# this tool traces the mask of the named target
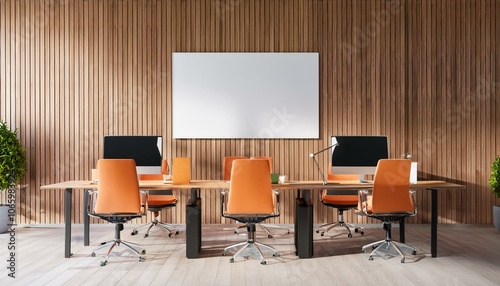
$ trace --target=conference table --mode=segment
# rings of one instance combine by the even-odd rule
[[[284,190],[296,190],[296,206],[294,231],[294,238],[297,257],[302,258],[313,258],[313,203],[311,199],[311,191],[316,191],[324,189],[359,190],[372,188],[372,183],[344,182],[329,181],[326,186],[320,181],[293,181],[283,184],[273,184],[273,189]],[[211,190],[218,191],[229,188],[229,182],[220,180],[192,180],[189,184],[175,185],[161,181],[139,181],[139,188],[145,190],[158,190],[169,189],[189,192],[189,198],[186,204],[186,258],[196,258],[200,256],[202,241],[201,214],[202,200],[200,196],[200,190]],[[72,196],[74,190],[78,189],[89,190],[98,189],[98,185],[88,181],[68,181],[41,186],[41,190],[64,190],[65,249],[64,254],[66,258],[72,257],[71,248]],[[465,186],[444,181],[420,181],[410,186],[411,189],[431,192],[431,256],[437,258],[438,190],[464,190]],[[84,245],[88,247],[90,240],[90,222],[86,207],[84,207]],[[400,240],[404,243],[404,220],[400,224]],[[88,194],[85,190],[84,205],[88,205]]]

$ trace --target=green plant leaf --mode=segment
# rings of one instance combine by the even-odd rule
[[[26,171],[26,153],[18,137],[18,129],[12,130],[7,126],[6,122],[0,121],[0,190],[5,190],[12,186],[14,186],[20,182]]]
[[[500,198],[500,156],[494,160],[491,166],[491,173],[490,178],[488,182],[490,186],[491,191],[494,195],[496,198]]]

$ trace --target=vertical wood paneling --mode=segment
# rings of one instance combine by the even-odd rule
[[[317,180],[320,176],[307,155],[329,145],[331,135],[364,134],[385,134],[389,136],[391,158],[409,152],[419,164],[419,177],[423,179],[444,179],[466,184],[467,191],[440,192],[439,220],[443,223],[491,223],[491,205],[500,202],[491,195],[487,184],[490,163],[500,152],[497,124],[499,120],[500,50],[500,1],[496,0],[419,0],[413,1],[353,0],[331,1],[227,0],[215,1],[193,0],[85,0],[69,1],[1,0],[0,8],[0,118],[20,130],[20,137],[28,153],[28,171],[18,196],[18,223],[63,223],[63,192],[39,191],[39,185],[74,179],[87,179],[102,151],[102,137],[109,134],[162,134],[165,140],[163,152],[167,158],[186,156],[191,158],[193,179],[222,179],[222,158],[229,155],[270,156],[274,157],[274,172],[288,175],[291,180]],[[279,139],[275,140],[240,139],[217,140],[171,140],[171,66],[172,52],[320,52],[320,136],[318,140]],[[202,191],[204,223],[230,222],[220,218],[220,194],[213,191]],[[295,192],[282,192],[282,215],[274,223],[293,223]],[[163,219],[179,223],[185,222],[186,193],[175,191],[180,200],[178,207],[162,212]],[[420,191],[418,198],[419,214],[410,222],[429,223],[430,195]],[[334,211],[321,205],[315,192],[314,197],[316,223],[337,219]],[[82,223],[82,190],[74,195],[74,222]],[[350,210],[345,219],[354,222],[372,222],[358,217]],[[325,169],[329,164],[329,156],[325,153],[317,157]]]

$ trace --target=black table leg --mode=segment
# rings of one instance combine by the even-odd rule
[[[298,255],[298,248],[299,250],[298,241],[298,237],[299,229],[298,224],[299,210],[299,206],[300,190],[297,190],[296,201],[296,210],[294,218],[294,242],[295,250],[296,248],[295,254]]]
[[[295,239],[296,253],[299,258],[311,258],[313,255],[313,206],[310,197],[310,190],[298,190],[295,221]]]
[[[201,206],[200,189],[191,189],[191,196],[187,203],[186,208],[186,258],[198,258],[201,250]]]
[[[438,197],[437,189],[431,189],[432,204],[431,217],[431,255],[433,258],[437,257],[437,223],[438,217],[437,213]]]
[[[68,187],[65,191],[64,213],[65,219],[65,258],[69,258],[72,256],[71,249],[71,222],[72,218],[71,215],[72,193],[72,189]]]
[[[401,243],[405,243],[405,218],[401,218],[399,222],[400,234],[400,241]]]
[[[89,235],[90,231],[89,222],[88,208],[89,202],[89,190],[84,190],[84,207],[83,211],[84,221],[84,246],[89,246],[89,242],[90,238]]]

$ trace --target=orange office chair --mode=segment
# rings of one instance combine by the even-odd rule
[[[229,181],[231,177],[231,173],[232,165],[233,161],[237,159],[248,159],[248,157],[240,156],[225,156],[223,162],[223,180],[228,181]],[[238,230],[241,228],[245,228],[247,224],[243,224],[239,226],[234,230],[234,234],[238,234]],[[268,237],[270,235],[269,231],[265,229],[268,233]]]
[[[272,173],[273,169],[273,158],[268,156],[253,156],[249,158],[252,159],[256,159],[267,160],[269,165],[269,170],[270,172],[268,173]]]
[[[231,162],[236,159],[243,159],[248,157],[242,157],[234,156],[232,157],[225,157],[224,172],[224,180],[228,180],[230,179],[231,169]],[[269,229],[269,227],[278,228],[282,228],[286,230],[288,235],[291,231],[287,228],[282,227],[278,226],[266,226],[262,224],[258,224],[267,234],[268,238],[273,238],[273,235]],[[272,157],[262,156],[260,157],[250,157],[250,159],[260,159],[267,160],[269,164],[270,173],[272,172],[272,168],[273,164]],[[234,231],[235,234],[238,234],[238,230],[247,226],[245,225],[239,225]],[[228,161],[227,163],[225,162]]]
[[[240,156],[225,156],[223,162],[223,180],[228,181],[230,180],[231,174],[232,162],[237,159],[248,159],[248,157]]]
[[[133,243],[122,241],[120,237],[120,233],[123,229],[123,224],[128,221],[145,215],[147,207],[147,193],[139,190],[139,186],[136,169],[135,161],[132,159],[102,159],[98,161],[98,189],[89,191],[90,196],[88,211],[90,216],[99,218],[115,224],[115,239],[102,243],[102,245],[92,252],[92,256],[95,257],[95,252],[100,249],[107,246],[112,243],[103,262],[99,265],[104,266],[108,263],[108,258],[114,247],[122,244],[139,257],[139,262],[145,259],[140,255],[146,253],[145,249],[138,245]]]
[[[290,233],[290,230],[287,228],[282,226],[276,225],[268,225],[258,224],[260,227],[264,229],[268,236],[268,238],[273,238],[273,236],[269,229],[270,228],[274,228],[287,230],[286,231],[288,235]],[[250,159],[263,159],[268,161],[269,165],[270,173],[273,173],[273,158],[269,156],[252,156],[254,157],[250,157]],[[235,233],[237,232],[236,230]]]
[[[332,190],[324,189],[321,194],[321,201],[324,205],[338,209],[337,210],[338,218],[338,222],[324,224],[320,226],[316,232],[319,233],[321,232],[321,236],[338,226],[347,228],[348,233],[348,237],[352,238],[351,228],[353,228],[356,233],[364,234],[363,228],[354,226],[354,225],[344,222],[343,212],[350,209],[354,209],[358,207],[358,190]],[[328,175],[328,181],[358,181],[360,175],[348,174],[343,175],[339,174],[332,174],[330,169]]]
[[[173,225],[166,223],[160,222],[158,219],[160,211],[165,208],[172,207],[176,206],[177,200],[173,194],[172,190],[149,190],[148,203],[148,209],[152,214],[152,219],[151,223],[140,226],[134,229],[131,233],[131,235],[136,235],[140,229],[148,227],[147,231],[144,235],[145,238],[149,236],[149,232],[153,227],[157,226],[162,228],[168,231],[170,238],[180,233]],[[168,164],[166,160],[162,160],[162,174],[139,174],[139,180],[163,181],[163,174],[168,174]]]
[[[260,260],[262,264],[266,264],[266,262],[260,248],[264,248],[272,251],[274,256],[278,256],[277,250],[270,246],[255,241],[255,224],[256,224],[268,218],[279,216],[279,197],[277,193],[273,191],[271,187],[269,165],[266,160],[237,159],[233,161],[231,175],[230,190],[222,192],[221,212],[223,216],[246,224],[248,234],[246,242],[239,243],[225,248],[223,254],[224,256],[228,250],[234,248],[239,248],[229,261],[234,263],[234,259],[244,253],[248,255],[256,255]],[[248,248],[253,248],[253,251]]]
[[[373,255],[382,250],[388,250],[392,248],[396,250],[402,258],[401,263],[405,263],[405,257],[401,249],[406,249],[411,250],[412,254],[416,255],[416,249],[413,247],[400,242],[392,241],[391,236],[391,226],[392,222],[400,221],[404,217],[414,216],[417,210],[414,192],[410,190],[410,185],[409,181],[410,173],[411,161],[407,159],[382,159],[378,162],[374,178],[372,191],[359,191],[359,208],[363,215],[381,220],[386,233],[386,239],[362,246],[363,253],[369,246],[374,248],[369,257],[369,260],[373,260]]]

